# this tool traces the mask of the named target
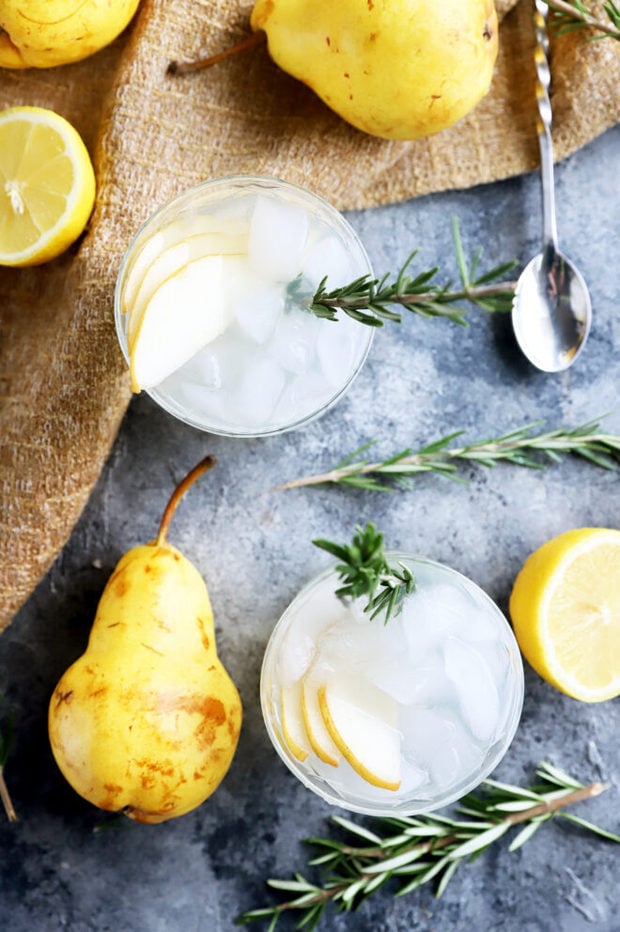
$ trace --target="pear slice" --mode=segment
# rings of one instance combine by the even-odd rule
[[[298,681],[291,686],[281,688],[280,695],[283,737],[291,752],[298,760],[303,762],[308,756],[310,749],[308,745],[307,737],[301,713],[301,683]]]
[[[190,262],[161,283],[148,302],[141,317],[130,354],[130,366],[133,391],[154,387],[186,362],[203,347],[218,337],[226,328],[229,322],[229,314],[224,297],[224,256],[208,256]]]
[[[395,727],[396,717],[396,704],[389,696],[368,683],[350,677],[321,685],[318,690],[318,702],[325,725],[336,746],[354,770],[365,780],[373,786],[394,791],[399,789],[401,781],[401,734]]]
[[[196,259],[221,255],[241,255],[246,248],[247,236],[226,236],[215,233],[200,233],[188,237],[156,255],[146,266],[140,282],[135,289],[126,294],[126,302],[129,308],[129,315],[127,329],[127,341],[130,354],[146,307],[159,286],[172,275]],[[146,259],[152,251],[145,245]],[[153,249],[157,246],[152,237]]]
[[[302,682],[301,691],[301,711],[306,733],[312,749],[320,760],[335,767],[339,765],[341,755],[326,727],[320,710],[316,685],[311,683],[306,676]]]
[[[128,267],[123,290],[121,311],[125,313],[130,312],[134,306],[138,290],[151,263],[162,253],[195,236],[206,234],[222,237],[243,237],[243,251],[247,252],[248,223],[243,221],[203,214],[184,214],[179,218],[172,221],[143,240]],[[218,255],[224,250],[218,248],[212,251]]]

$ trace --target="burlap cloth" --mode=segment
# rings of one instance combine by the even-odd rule
[[[500,36],[500,54],[491,92],[469,117],[449,131],[413,143],[387,142],[362,135],[332,114],[310,91],[274,67],[264,48],[225,63],[210,71],[176,78],[166,76],[167,62],[221,49],[246,31],[250,5],[229,0],[144,0],[130,29],[111,47],[78,64],[44,71],[0,71],[0,107],[26,104],[52,107],[72,121],[82,134],[94,158],[98,182],[97,205],[85,238],[62,258],[42,267],[26,270],[0,269],[0,631],[4,629],[64,544],[89,495],[112,444],[129,399],[128,377],[113,329],[113,290],[120,259],[136,226],[162,201],[202,179],[238,172],[266,173],[283,177],[321,193],[340,209],[368,207],[436,191],[493,181],[533,169],[539,161],[534,126],[531,2],[503,0]],[[620,57],[615,41],[588,42],[580,32],[552,42],[555,157],[562,158],[619,120]]]

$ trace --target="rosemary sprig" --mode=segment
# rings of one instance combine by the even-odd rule
[[[466,326],[464,301],[490,312],[503,312],[511,310],[516,283],[512,281],[502,282],[500,278],[516,266],[516,261],[504,262],[482,275],[477,272],[483,248],[476,250],[469,265],[465,258],[457,220],[452,218],[452,233],[461,287],[454,289],[450,280],[441,286],[432,281],[440,270],[436,267],[413,276],[407,273],[418,250],[411,252],[393,282],[388,272],[381,280],[365,275],[342,287],[327,291],[327,277],[321,281],[315,294],[308,302],[308,308],[319,318],[337,320],[338,309],[358,322],[375,327],[383,326],[385,320],[401,322],[401,315],[391,308],[396,305],[426,318],[441,317]],[[299,281],[292,283],[299,297]]]
[[[610,37],[620,41],[620,7],[612,0],[602,4],[602,8],[608,18],[609,22],[599,19],[590,12],[581,0],[546,0],[552,14],[551,22],[558,34],[562,34],[586,27],[593,29],[595,33],[592,38],[597,39]]]
[[[395,487],[409,488],[413,479],[417,474],[430,472],[459,481],[458,468],[463,463],[473,463],[490,468],[501,462],[534,469],[542,469],[550,463],[560,462],[562,453],[578,456],[601,468],[613,471],[620,462],[620,435],[601,432],[598,420],[591,420],[572,429],[560,428],[540,433],[535,432],[542,422],[533,422],[499,436],[465,445],[450,446],[465,431],[454,431],[416,450],[407,448],[382,461],[371,462],[362,456],[376,441],[363,445],[344,458],[330,470],[320,474],[298,478],[277,487],[277,490],[331,483],[374,491],[388,491]]]
[[[482,785],[482,793],[466,795],[457,807],[455,819],[436,814],[417,817],[402,817],[383,820],[390,830],[381,834],[343,818],[333,817],[332,821],[359,841],[341,841],[331,838],[310,838],[305,841],[317,850],[317,855],[308,864],[329,870],[325,880],[316,885],[297,872],[292,880],[271,879],[266,882],[271,888],[294,894],[292,898],[274,905],[245,912],[236,921],[238,925],[269,920],[268,931],[272,932],[283,912],[294,911],[301,916],[295,928],[315,929],[330,902],[338,912],[354,910],[375,891],[390,880],[400,882],[395,895],[402,896],[433,880],[436,885],[436,896],[440,897],[459,866],[472,860],[517,825],[523,826],[513,837],[508,850],[512,852],[530,840],[541,825],[555,817],[567,819],[612,842],[620,843],[620,836],[563,811],[567,807],[598,795],[610,785],[596,782],[586,786],[550,763],[542,762],[536,772],[541,782],[527,789],[487,779]]]
[[[336,590],[336,594],[340,599],[368,597],[364,611],[370,614],[371,620],[384,613],[384,624],[401,610],[404,600],[415,588],[415,581],[411,570],[401,563],[396,566],[389,566],[384,550],[384,539],[382,534],[377,531],[373,523],[369,522],[364,529],[357,525],[351,544],[341,545],[325,539],[316,539],[312,541],[314,545],[326,551],[341,561],[335,569],[344,584]]]
[[[0,730],[0,797],[8,820],[12,822],[17,821],[17,817],[4,777],[4,770],[12,744],[14,728],[13,715],[10,711],[5,724],[4,728]],[[0,693],[0,705],[4,698]]]

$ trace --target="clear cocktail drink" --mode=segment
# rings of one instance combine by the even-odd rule
[[[345,317],[337,322],[317,318],[307,307],[321,280],[327,275],[330,289],[372,272],[364,247],[344,217],[319,196],[281,180],[257,176],[241,176],[208,182],[188,191],[157,211],[137,234],[126,255],[117,281],[115,317],[120,343],[130,364],[134,390],[144,389],[166,410],[196,427],[225,435],[254,436],[279,432],[302,424],[326,410],[343,394],[363,364],[373,331]]]
[[[449,804],[481,782],[495,768],[514,736],[523,702],[523,670],[517,643],[502,612],[480,588],[454,570],[420,557],[392,552],[390,562],[401,561],[415,573],[416,589],[405,601],[402,612],[384,624],[380,617],[370,621],[360,601],[345,604],[334,595],[339,580],[334,570],[327,571],[304,588],[277,623],[266,650],[261,677],[261,702],[268,733],[281,758],[303,783],[332,804],[368,814],[422,813]]]

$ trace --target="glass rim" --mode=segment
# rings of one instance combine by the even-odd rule
[[[348,799],[334,790],[324,781],[319,784],[320,777],[313,778],[298,760],[283,747],[273,723],[269,707],[266,682],[269,666],[274,662],[273,653],[278,635],[282,636],[289,624],[293,624],[295,607],[332,576],[337,579],[335,562],[311,578],[297,593],[278,618],[269,636],[262,660],[259,685],[261,710],[266,731],[273,746],[281,760],[303,785],[329,804],[352,812],[375,817],[417,815],[432,812],[450,805],[480,785],[503,759],[515,736],[521,717],[524,699],[524,673],[521,653],[510,623],[495,601],[474,581],[459,571],[446,564],[416,553],[398,550],[390,550],[385,552],[388,559],[401,560],[411,565],[420,564],[445,572],[469,588],[488,606],[498,622],[502,634],[512,649],[516,664],[510,663],[510,708],[501,737],[494,742],[496,749],[483,768],[477,770],[466,783],[458,785],[457,790],[449,790],[421,805],[415,805],[404,799],[366,804]]]
[[[122,291],[128,268],[135,252],[140,248],[142,241],[158,229],[167,216],[183,209],[184,201],[188,204],[195,198],[209,192],[229,192],[237,187],[241,189],[253,186],[292,191],[299,198],[310,202],[328,214],[339,226],[338,232],[346,235],[356,247],[367,270],[367,274],[372,277],[374,272],[362,240],[345,216],[324,197],[305,187],[277,176],[248,173],[226,175],[204,180],[174,195],[156,208],[140,225],[130,239],[119,266],[114,289],[114,320],[117,339],[126,362],[130,363],[126,332],[127,322],[121,306]],[[274,427],[258,429],[210,426],[185,412],[157,390],[158,386],[143,390],[158,406],[177,419],[201,431],[224,437],[254,439],[281,434],[309,424],[324,414],[338,402],[346,393],[366,362],[374,337],[374,327],[367,327],[366,342],[360,356],[345,382],[316,410]]]

